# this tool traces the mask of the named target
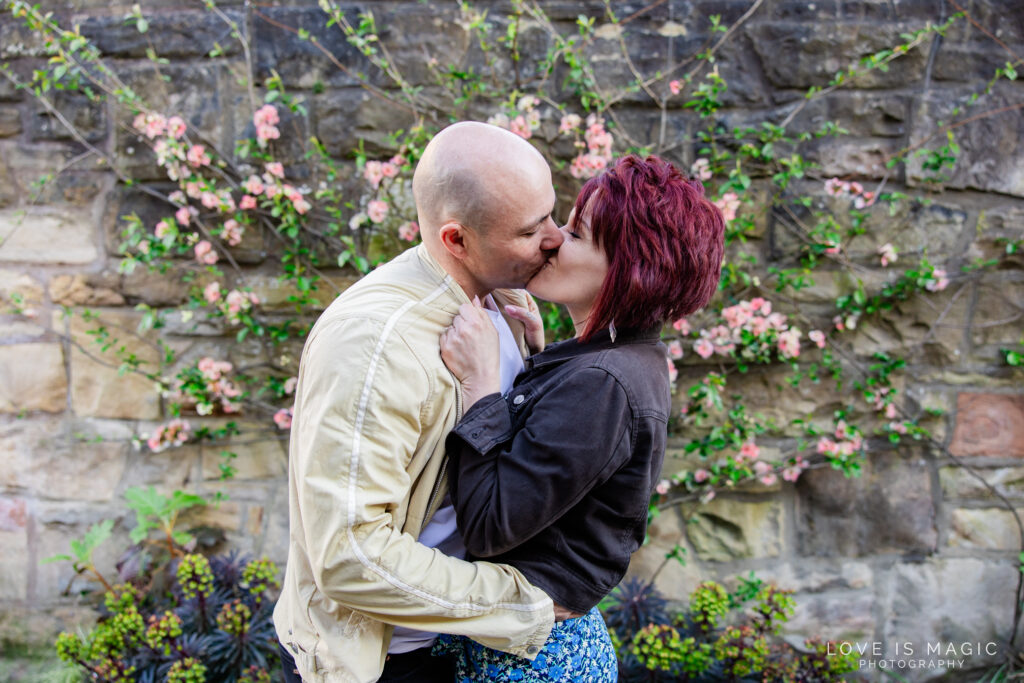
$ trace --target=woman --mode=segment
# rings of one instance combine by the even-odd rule
[[[544,649],[533,662],[484,647],[466,638],[443,637],[437,649],[457,655],[460,681],[611,681],[617,678],[614,651],[596,604],[622,580],[631,555],[644,539],[649,498],[662,466],[670,401],[666,351],[659,339],[663,323],[692,313],[706,304],[718,285],[723,248],[724,221],[718,209],[704,197],[702,186],[657,157],[628,156],[585,184],[566,225],[563,245],[526,287],[536,297],[566,305],[577,335],[532,356],[506,396],[499,394],[497,335],[482,307],[467,304],[441,340],[442,358],[463,384],[465,415],[448,438],[452,496],[459,528],[471,556],[511,564],[561,605],[581,616],[557,624]]]

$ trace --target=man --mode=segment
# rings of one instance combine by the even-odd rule
[[[462,414],[461,389],[440,358],[439,338],[461,305],[479,296],[503,311],[505,305],[529,306],[528,295],[501,289],[523,287],[561,243],[562,236],[551,216],[555,201],[549,168],[540,153],[516,135],[486,124],[467,122],[447,127],[429,143],[415,171],[413,185],[423,242],[359,281],[329,306],[311,331],[300,362],[289,457],[290,547],[284,583],[274,616],[288,674],[294,666],[304,682],[453,681],[451,665],[428,654],[436,632],[465,634],[488,646],[530,658],[537,654],[553,627],[555,605],[511,566],[466,562],[441,551],[458,552],[459,541],[446,495],[444,439]],[[525,348],[522,324],[494,313],[492,317],[515,356],[520,366]]]

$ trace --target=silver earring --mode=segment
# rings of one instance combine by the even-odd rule
[[[614,321],[609,324],[608,328],[610,336],[610,340],[614,343],[616,338],[616,333],[617,333]]]

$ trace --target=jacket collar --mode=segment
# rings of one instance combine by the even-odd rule
[[[656,343],[660,341],[661,328],[660,326],[647,329],[640,329],[632,328],[617,330],[615,340],[612,341],[610,333],[606,328],[594,334],[587,343],[581,343],[577,337],[549,345],[541,352],[526,359],[526,370],[548,366],[564,362],[579,355],[606,350],[619,346],[633,344]]]

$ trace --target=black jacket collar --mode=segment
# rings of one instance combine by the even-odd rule
[[[525,364],[525,370],[530,370],[564,362],[582,354],[602,351],[623,345],[642,343],[656,343],[660,341],[661,327],[651,327],[645,330],[633,328],[617,330],[614,342],[608,329],[600,330],[591,337],[589,341],[582,343],[576,337],[549,345],[542,351],[526,359]]]

